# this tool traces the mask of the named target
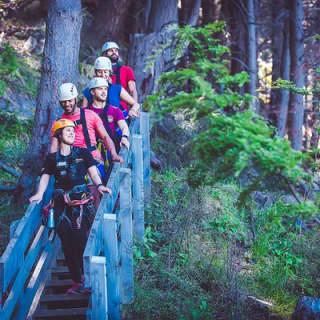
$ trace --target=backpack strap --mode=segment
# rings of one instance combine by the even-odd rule
[[[116,72],[116,84],[121,84],[120,81],[120,71],[121,67],[120,63],[118,63],[114,66],[116,66],[115,70],[116,68],[115,74]]]
[[[108,113],[109,105],[106,105],[103,110],[102,114],[100,116],[104,124],[106,130],[108,134],[112,139],[113,141],[114,139],[113,134],[111,129],[109,125],[108,116],[107,111]]]
[[[96,146],[91,146],[90,138],[89,136],[88,129],[85,116],[85,109],[81,108],[80,111],[80,123],[81,121],[84,136],[87,147],[90,153],[91,152],[95,150],[96,150]]]
[[[108,103],[104,108],[102,114],[99,115],[103,122],[105,128],[108,134],[113,141],[115,145],[117,153],[119,151],[120,141],[121,140],[118,134],[116,132],[114,135],[110,127],[108,119],[108,114],[107,114],[109,107]]]

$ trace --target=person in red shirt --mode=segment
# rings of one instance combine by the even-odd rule
[[[99,77],[103,78],[107,80],[109,84],[107,98],[107,104],[120,108],[126,118],[138,117],[139,115],[140,106],[122,86],[118,84],[112,84],[111,76],[112,70],[112,64],[110,59],[106,57],[98,57],[95,61],[94,68],[94,77]],[[82,93],[83,95],[82,108],[85,108],[92,104],[92,96],[89,87],[86,87]],[[120,105],[121,101],[126,103],[129,109],[129,111],[125,109]]]
[[[113,69],[113,73],[111,77],[113,84],[120,84],[133,98],[138,103],[138,98],[134,73],[131,67],[120,64],[119,59],[119,47],[117,43],[112,41],[107,41],[102,47],[102,55],[111,59]],[[121,103],[122,107],[128,111],[128,106],[123,100]]]

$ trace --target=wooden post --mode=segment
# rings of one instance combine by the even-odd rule
[[[134,134],[132,139],[133,159],[132,157],[133,177],[133,213],[134,229],[134,233],[138,241],[141,243],[143,242],[144,230],[144,201],[143,178],[143,163],[142,140],[142,136]]]
[[[133,253],[132,249],[133,245],[132,234],[132,206],[131,183],[131,169],[120,168],[120,206],[119,217],[121,228],[120,232],[121,236],[120,251],[121,262],[120,273],[121,289],[120,287],[121,299],[122,304],[130,304],[133,300]]]
[[[17,228],[18,225],[20,221],[20,219],[16,220],[15,219],[12,223],[11,221],[10,228],[10,241],[13,237],[14,233]]]
[[[104,249],[104,254],[106,258],[107,274],[108,300],[108,309],[109,319],[114,320],[120,320],[120,305],[121,301],[120,296],[120,274],[119,255],[118,248],[117,229],[116,214],[104,214],[103,227]]]
[[[91,256],[91,276],[92,292],[91,296],[92,302],[92,319],[107,320],[108,318],[107,294],[106,268],[106,258],[98,256]]]
[[[151,188],[150,167],[150,146],[149,125],[149,114],[145,112],[141,112],[140,121],[140,132],[142,136],[143,154],[143,163],[144,185],[144,198],[146,202],[146,203],[150,203],[151,195]]]

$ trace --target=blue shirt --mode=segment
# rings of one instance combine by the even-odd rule
[[[108,88],[107,104],[116,107],[120,107],[120,95],[122,87],[121,85],[115,84],[111,84]],[[88,101],[88,104],[91,105],[93,101],[92,100],[92,96],[90,92],[89,87],[87,87],[81,92]]]

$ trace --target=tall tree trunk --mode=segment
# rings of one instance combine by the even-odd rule
[[[316,94],[313,98],[312,109],[312,115],[311,124],[312,132],[310,140],[310,145],[311,149],[318,149],[319,141],[319,132],[318,130],[320,126],[320,122],[319,107],[318,108],[319,104],[320,101],[318,96]]]
[[[107,1],[106,0],[102,1],[99,1],[97,8],[93,14],[94,18],[90,26],[84,28],[82,35],[84,42],[88,45],[101,47],[104,42],[110,40],[115,40],[113,41],[128,43],[129,37],[129,33],[131,33],[131,28],[127,30],[128,12],[132,2],[132,0],[111,0]],[[91,37],[93,33],[95,36]]]
[[[290,37],[289,16],[285,23],[283,30],[283,47],[281,61],[280,77],[284,80],[290,80],[290,63],[291,59],[290,52]],[[277,119],[277,123],[278,133],[280,137],[284,137],[286,134],[286,130],[288,115],[288,108],[290,96],[290,93],[288,89],[281,89],[280,91],[278,116]]]
[[[284,39],[284,34],[283,30],[285,26],[285,23],[289,13],[288,12],[286,4],[287,0],[273,0],[272,3],[272,83],[274,83],[277,79],[281,77],[281,73],[282,53],[284,45],[283,43]],[[271,118],[274,123],[278,121],[280,97],[281,93],[279,90],[271,90],[270,103],[270,113],[269,118]]]
[[[230,33],[230,37],[231,61],[231,74],[235,74],[240,72],[244,70],[248,72],[248,67],[246,63],[247,59],[247,55],[246,36],[247,32],[246,19],[247,19],[246,8],[242,0],[232,0],[228,1],[221,1],[221,8],[222,20],[226,21]],[[242,95],[244,92],[244,87],[240,87],[239,91]]]
[[[52,123],[62,113],[57,98],[58,87],[64,82],[72,82],[76,84],[78,79],[79,73],[78,69],[79,59],[80,34],[82,23],[81,4],[81,0],[71,0],[67,1],[55,0],[51,0],[49,6],[46,24],[46,36],[42,69],[42,74],[37,101],[37,106],[35,114],[35,122],[31,141],[25,163],[25,171],[20,180],[19,186],[23,189],[29,189],[33,184],[33,176],[35,172],[39,172],[43,161],[48,151],[50,143],[50,130]],[[27,191],[32,193],[32,189]]]
[[[142,34],[137,34],[131,35],[130,41],[129,58],[129,64],[135,72],[137,89],[140,102],[144,101],[145,97],[149,94],[153,93],[156,89],[156,82],[160,75],[165,70],[172,59],[170,48],[163,54],[159,55],[156,59],[152,67],[147,70],[144,70],[149,61],[149,57],[153,55],[155,50],[159,48],[159,44],[169,43],[171,39],[173,39],[175,32],[169,32],[165,30],[164,26],[171,24],[169,23],[177,24],[178,20],[178,0],[170,0],[162,1],[152,0],[151,10],[147,30]]]
[[[205,25],[214,21],[220,19],[221,3],[221,1],[219,0],[202,0],[202,24]]]
[[[249,93],[257,98],[253,100],[253,106],[256,113],[259,113],[259,103],[257,89],[258,74],[257,61],[257,43],[256,30],[255,7],[255,0],[247,0],[248,18],[248,63],[250,79],[249,86]]]
[[[290,7],[291,43],[290,42],[292,56],[291,65],[291,78],[294,84],[299,88],[304,88],[304,43],[303,20],[303,0],[289,0]],[[290,139],[293,149],[298,150],[302,150],[302,139],[303,137],[302,130],[304,114],[303,95],[292,93],[290,109],[291,117]]]
[[[180,25],[191,25],[195,26],[196,25],[198,21],[200,8],[201,4],[201,0],[182,0],[181,3],[181,9],[179,17],[179,21]]]
[[[149,20],[148,28],[148,32],[160,32],[164,26],[170,24],[174,23],[178,24],[178,0],[164,0],[160,1],[156,0],[152,0],[151,10]]]

